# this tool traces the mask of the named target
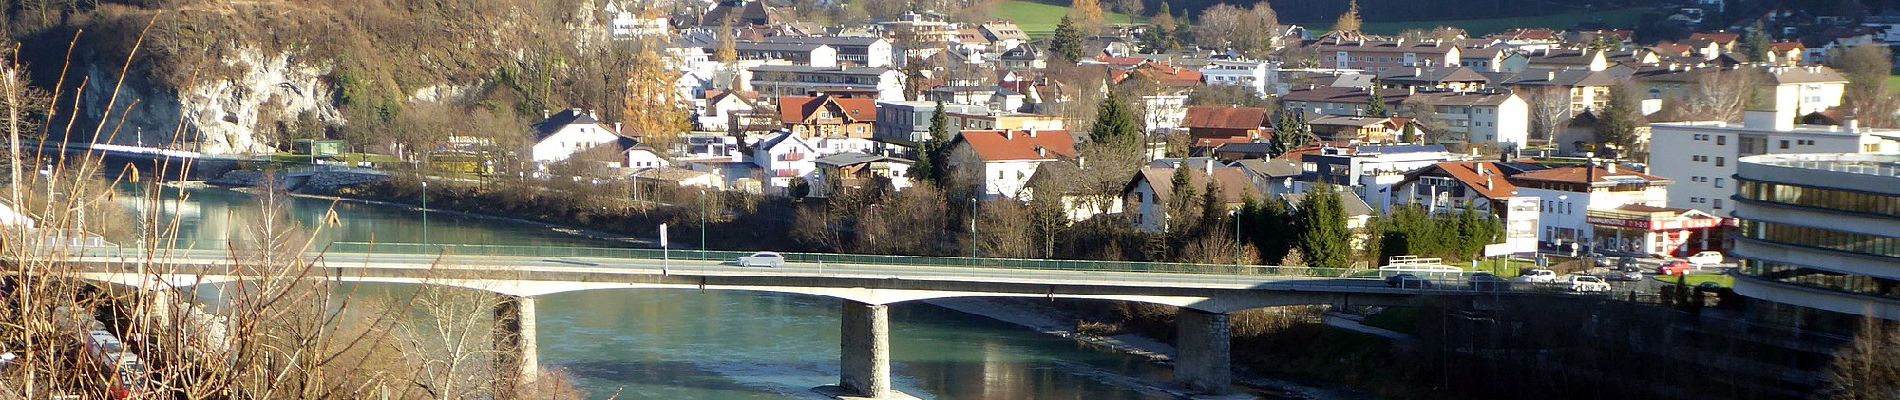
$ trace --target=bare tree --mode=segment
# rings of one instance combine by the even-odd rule
[[[1571,108],[1571,97],[1568,88],[1554,86],[1525,86],[1518,89],[1530,107],[1531,139],[1544,139],[1547,145],[1554,141],[1558,133],[1566,128],[1573,116]]]
[[[1741,119],[1746,106],[1763,75],[1757,70],[1738,69],[1706,72],[1697,77],[1695,83],[1687,87],[1686,91],[1671,96],[1668,101],[1671,105],[1664,118],[1680,121],[1737,121]]]
[[[1827,383],[1823,391],[1826,398],[1841,400],[1867,400],[1900,398],[1900,363],[1893,362],[1900,359],[1900,328],[1889,322],[1868,318],[1863,323],[1861,331],[1847,348],[1837,353],[1826,374]]]

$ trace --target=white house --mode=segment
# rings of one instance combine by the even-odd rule
[[[1179,95],[1163,94],[1140,96],[1139,104],[1143,109],[1142,115],[1145,125],[1149,129],[1149,133],[1159,133],[1172,132],[1180,127],[1187,114],[1187,95]]]
[[[735,119],[750,115],[752,111],[759,108],[754,94],[735,91],[714,91],[697,107],[695,121],[696,129],[703,131],[725,131],[731,128],[731,124]]]
[[[750,86],[764,98],[775,100],[784,96],[803,96],[825,89],[872,89],[877,91],[879,100],[901,100],[903,96],[903,76],[900,71],[878,67],[821,67],[782,65],[764,65],[750,68],[751,75]]]
[[[1423,92],[1412,95],[1405,101],[1429,107],[1432,112],[1423,116],[1434,127],[1451,131],[1467,144],[1493,144],[1503,148],[1521,147],[1528,142],[1530,110],[1527,102],[1512,92],[1503,90],[1487,90],[1476,92]]]
[[[798,135],[788,131],[780,131],[754,145],[753,161],[765,174],[766,186],[780,190],[790,187],[793,179],[808,179],[816,168],[815,161],[820,155],[816,147]]]
[[[1038,164],[1077,157],[1077,151],[1074,140],[1068,131],[964,130],[950,144],[951,151],[948,164],[959,181],[980,186],[982,190],[980,196],[984,200],[1003,198],[1016,199],[1036,172]]]
[[[535,126],[535,136],[529,152],[532,161],[542,166],[566,160],[577,153],[600,146],[616,143],[624,138],[617,133],[617,127],[610,129],[602,125],[593,111],[575,108],[566,110],[551,116]]]
[[[1278,63],[1263,61],[1239,60],[1211,60],[1208,64],[1200,69],[1205,83],[1210,86],[1242,86],[1252,89],[1256,96],[1265,97],[1268,93],[1269,88],[1278,86],[1274,79],[1280,75],[1274,72],[1278,67]]]
[[[1508,178],[1517,188],[1517,196],[1534,197],[1540,200],[1538,241],[1564,248],[1584,248],[1595,247],[1603,251],[1638,254],[1682,254],[1685,243],[1706,243],[1710,233],[1721,229],[1721,219],[1691,210],[1665,208],[1670,179],[1622,169],[1613,162],[1602,167],[1588,166],[1557,168],[1519,173]]]
[[[1900,153],[1900,130],[1877,130],[1857,127],[1795,125],[1791,112],[1747,111],[1742,124],[1719,122],[1652,123],[1651,148],[1669,150],[1652,152],[1649,160],[1652,173],[1676,181],[1669,193],[1667,207],[1700,210],[1719,217],[1728,217],[1735,207],[1729,200],[1741,185],[1732,178],[1737,172],[1737,161],[1742,157],[1765,154],[1838,153],[1868,153],[1891,154]]]

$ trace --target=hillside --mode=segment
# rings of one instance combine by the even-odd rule
[[[1012,0],[1003,3],[997,7],[994,14],[996,18],[1009,20],[1016,23],[1026,33],[1035,38],[1043,38],[1052,34],[1062,17],[1068,14],[1067,2],[1059,0]],[[1131,19],[1126,15],[1120,13],[1106,12],[1104,19],[1108,24],[1128,23]],[[1138,17],[1132,20],[1138,23],[1145,22],[1148,18]]]

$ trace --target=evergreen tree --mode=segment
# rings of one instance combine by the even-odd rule
[[[1217,230],[1226,213],[1225,201],[1223,188],[1213,177],[1209,175],[1204,193],[1201,197],[1201,209],[1200,231],[1204,234]]]
[[[1414,144],[1418,144],[1422,143],[1419,130],[1416,124],[1408,123],[1405,127],[1402,134],[1401,141],[1405,143]]]
[[[1382,117],[1386,116],[1386,108],[1385,101],[1379,87],[1380,82],[1376,78],[1368,89],[1368,102],[1366,110],[1366,116],[1373,117]]]
[[[1359,11],[1359,7],[1356,0],[1352,0],[1347,11],[1339,16],[1332,30],[1334,32],[1356,36],[1361,33],[1362,23]],[[1313,260],[1312,255],[1308,255],[1308,259]]]
[[[1049,49],[1053,54],[1069,63],[1073,64],[1083,58],[1083,45],[1084,37],[1070,17],[1064,16],[1060,21],[1054,32],[1049,44]]]
[[[1270,151],[1274,157],[1278,157],[1289,152],[1305,147],[1312,135],[1310,126],[1306,122],[1302,112],[1283,112],[1274,127],[1275,134]]]
[[[1766,31],[1766,27],[1758,21],[1754,24],[1750,30],[1746,32],[1739,46],[1742,53],[1747,57],[1749,61],[1758,62],[1768,62],[1769,55],[1772,50],[1772,43]]]
[[[1253,245],[1258,251],[1261,262],[1268,264],[1280,264],[1293,246],[1297,231],[1292,228],[1293,221],[1287,213],[1286,205],[1282,200],[1269,198],[1263,201],[1247,198],[1242,213],[1243,240]]]
[[[1103,100],[1098,109],[1094,125],[1090,129],[1090,141],[1097,143],[1124,146],[1138,145],[1142,136],[1142,132],[1135,112],[1123,98],[1119,91],[1111,89],[1107,98]]]
[[[925,78],[923,67],[924,62],[920,60],[911,60],[903,67],[905,76],[903,90],[904,100],[908,101],[912,101],[920,99],[923,81]]]
[[[1195,197],[1196,193],[1191,186],[1191,168],[1184,163],[1175,168],[1171,177],[1170,197],[1166,205],[1169,212],[1165,229],[1171,236],[1181,234],[1195,225],[1193,221],[1196,214],[1192,212],[1197,203]]]
[[[1296,216],[1300,234],[1297,246],[1305,257],[1306,265],[1319,268],[1346,268],[1350,266],[1353,252],[1350,243],[1352,233],[1346,226],[1346,216],[1339,193],[1330,185],[1322,183],[1311,189],[1300,203]]]
[[[1616,145],[1619,157],[1627,157],[1634,148],[1637,128],[1644,123],[1639,104],[1633,88],[1625,84],[1612,87],[1609,93],[1610,98],[1601,113],[1597,115],[1599,119],[1594,128],[1599,143]]]
[[[916,162],[912,164],[908,171],[908,177],[913,184],[935,184],[938,180],[936,172],[937,167],[935,161],[936,147],[933,140],[927,140],[920,144],[918,149]]]
[[[1175,35],[1179,25],[1172,14],[1170,6],[1167,2],[1163,1],[1154,15],[1151,19],[1153,30],[1145,37],[1151,37],[1153,45],[1151,49],[1161,52],[1175,49],[1179,47],[1180,43]]]

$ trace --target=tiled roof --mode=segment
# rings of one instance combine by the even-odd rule
[[[601,123],[590,114],[580,109],[568,109],[552,116],[540,123],[535,125],[536,135],[536,142],[543,140],[569,125],[586,124],[597,124]]]
[[[1689,40],[1704,40],[1717,43],[1731,43],[1736,41],[1741,37],[1740,33],[1732,32],[1698,32],[1691,35]]]
[[[1067,130],[1023,131],[1006,132],[999,130],[964,130],[956,138],[969,144],[980,160],[987,162],[1019,160],[1046,160],[1062,158],[1074,158],[1077,154],[1074,139]]]
[[[1196,106],[1188,108],[1181,126],[1189,128],[1238,129],[1256,129],[1271,125],[1270,116],[1267,110],[1263,108],[1220,106]]]
[[[1651,183],[1666,183],[1673,182],[1668,179],[1626,170],[1620,170],[1614,173],[1602,168],[1578,166],[1574,167],[1556,168],[1527,172],[1511,176],[1512,180],[1578,183],[1610,183],[1609,177],[1633,177],[1642,179]]]
[[[779,108],[781,121],[785,123],[801,123],[808,121],[809,117],[828,104],[834,104],[839,108],[835,111],[848,122],[876,121],[876,99],[864,98],[843,98],[827,96],[812,97],[808,96],[787,96],[780,99]]]
[[[1224,203],[1230,206],[1244,203],[1246,198],[1250,197],[1258,199],[1261,195],[1243,168],[1235,167],[1212,167],[1214,180],[1220,186]],[[1147,181],[1158,199],[1165,204],[1173,192],[1172,180],[1175,168],[1148,167],[1139,171],[1124,190],[1132,189],[1137,182]],[[1208,176],[1202,168],[1188,168],[1189,186],[1197,196],[1206,192]]]
[[[1507,179],[1506,170],[1498,167],[1495,162],[1441,162],[1421,172],[1428,172],[1435,170],[1443,171],[1448,175],[1474,190],[1482,197],[1493,199],[1500,199],[1513,196],[1517,187]],[[1480,167],[1484,168],[1484,172],[1478,172]]]

